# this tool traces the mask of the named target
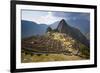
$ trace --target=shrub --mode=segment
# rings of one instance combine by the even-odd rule
[[[37,54],[37,56],[41,56],[41,54]]]
[[[84,58],[89,58],[90,56],[90,49],[84,45],[81,44],[80,47],[80,51],[82,54],[83,56],[84,54]]]

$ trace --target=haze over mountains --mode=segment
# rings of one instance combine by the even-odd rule
[[[22,35],[21,33],[22,38],[31,37],[29,36],[37,35],[41,35],[45,34],[45,32],[48,26],[45,24],[38,24],[34,22],[30,21],[22,20],[21,23],[21,29]]]

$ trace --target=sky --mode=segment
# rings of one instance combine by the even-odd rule
[[[89,21],[90,17],[90,14],[88,13],[84,13],[70,12],[59,12],[45,11],[41,11],[27,10],[22,10],[22,14],[21,12],[22,16],[22,20],[26,20],[35,22],[39,24],[45,24],[49,25],[57,21],[61,21],[59,20],[64,19],[67,21],[74,20],[74,21],[77,20],[81,20],[79,19],[84,20],[85,20]]]

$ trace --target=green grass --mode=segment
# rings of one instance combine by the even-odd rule
[[[35,62],[33,63],[38,62],[46,62],[59,61],[65,61],[78,60],[84,60],[82,58],[78,56],[71,55],[57,54],[42,54],[34,55],[22,53],[21,60],[22,63],[26,63]]]

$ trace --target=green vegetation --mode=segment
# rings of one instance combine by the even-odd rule
[[[90,58],[90,49],[85,46],[82,44],[81,43],[80,50],[82,54],[82,57],[88,59]]]
[[[74,48],[72,49],[79,50],[79,54],[80,52],[79,56],[83,58],[89,59],[90,57],[90,49],[84,45],[79,42],[80,41],[75,41],[73,45]]]
[[[25,63],[30,62],[41,62],[56,61],[63,61],[76,60],[80,60],[89,59],[90,57],[90,52],[89,48],[88,48],[84,45],[78,41],[77,41],[69,36],[69,35],[62,33],[56,32],[58,31],[54,29],[53,31],[49,26],[46,33],[46,34],[42,36],[35,36],[25,39],[22,40],[22,49],[21,58],[21,62]],[[23,49],[27,47],[25,46],[31,47],[31,50],[25,49]],[[56,52],[54,53],[47,53],[41,54],[41,52]],[[38,51],[38,54],[35,54],[31,52],[35,52],[37,53]]]
[[[47,32],[51,32],[52,30],[51,26],[50,28],[49,26],[47,29]]]

